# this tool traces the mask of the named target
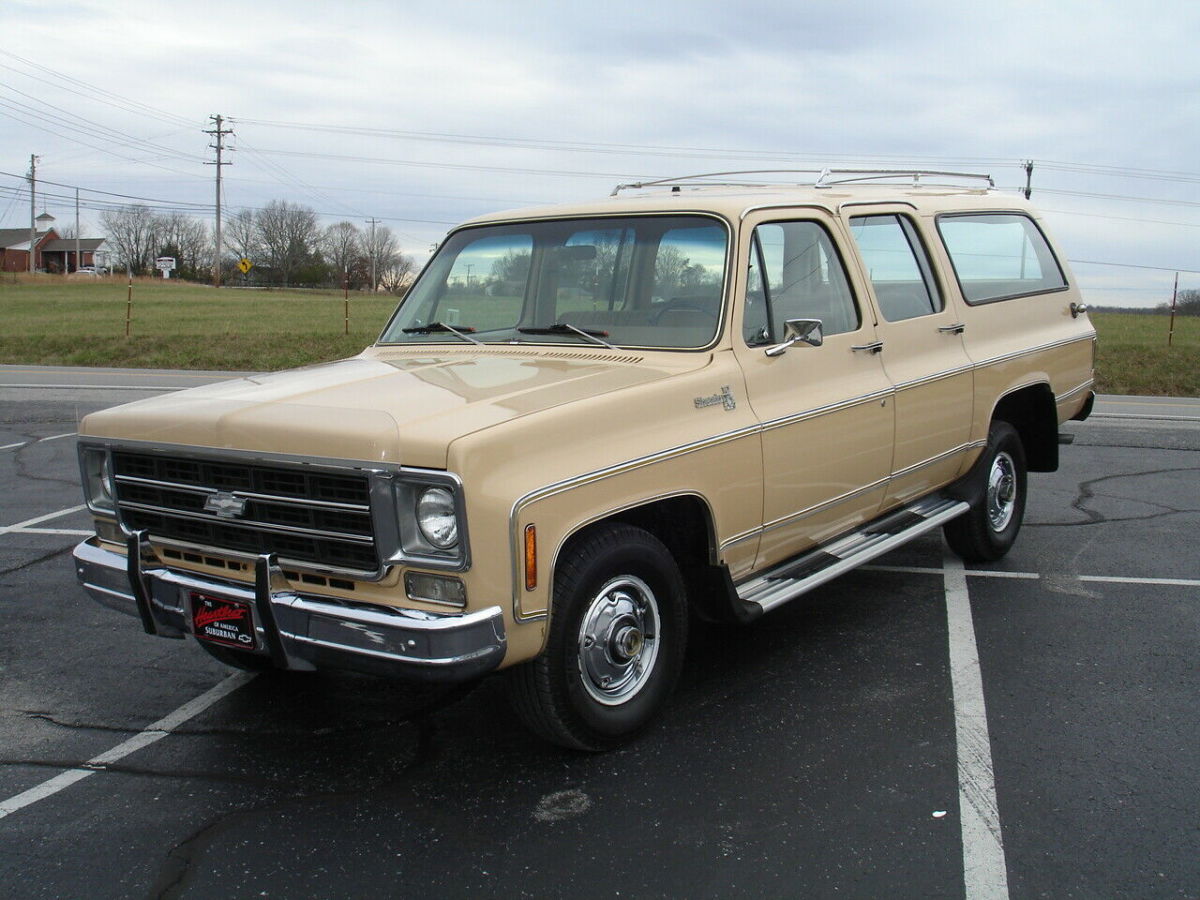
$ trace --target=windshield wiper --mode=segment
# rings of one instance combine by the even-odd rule
[[[474,327],[465,326],[458,328],[439,322],[432,322],[426,325],[401,329],[406,334],[417,334],[450,333],[463,340],[480,346],[482,342],[468,336],[476,331]]]
[[[603,339],[608,336],[609,332],[592,329],[582,329],[566,322],[561,322],[550,326],[532,327],[520,327],[516,329],[521,334],[543,335],[575,334],[613,350],[618,348]]]

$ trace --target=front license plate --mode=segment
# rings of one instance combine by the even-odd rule
[[[193,631],[196,637],[216,643],[247,650],[257,649],[257,644],[250,604],[240,601],[217,597],[193,591],[190,595],[191,601]]]

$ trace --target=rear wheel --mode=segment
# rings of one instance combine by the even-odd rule
[[[991,562],[1004,556],[1013,545],[1021,526],[1026,502],[1027,474],[1024,450],[1018,433],[1010,423],[997,419],[991,423],[985,455],[986,463],[980,472],[985,481],[976,501],[966,513],[946,524],[943,529],[948,544],[955,553],[967,562]]]
[[[509,671],[508,683],[513,706],[526,725],[545,739],[570,748],[597,751],[615,747],[646,727],[668,698],[682,668],[688,621],[683,579],[669,551],[657,538],[642,529],[614,523],[594,529],[566,550],[555,575],[553,608],[547,646],[541,657]]]

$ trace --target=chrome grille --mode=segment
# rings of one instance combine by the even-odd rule
[[[372,525],[369,482],[366,474],[329,472],[304,466],[287,467],[169,456],[116,450],[111,453],[117,504],[123,524],[131,530],[148,530],[153,539],[178,541],[241,554],[277,553],[281,559],[368,574],[379,571],[380,561]],[[236,512],[220,514],[221,503],[205,503],[218,494],[245,502]]]

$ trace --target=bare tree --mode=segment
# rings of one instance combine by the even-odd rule
[[[416,264],[413,258],[398,251],[393,254],[380,271],[379,275],[380,285],[391,294],[404,295],[415,278],[416,272]]]
[[[208,229],[204,222],[181,213],[176,212],[158,218],[158,243],[156,251],[159,256],[170,256],[176,259],[178,277],[186,278],[201,277],[211,260],[212,246]]]
[[[364,260],[361,234],[353,222],[343,221],[327,227],[322,235],[322,246],[326,261],[332,268],[335,279],[339,281],[344,277],[351,283],[364,281]]]
[[[371,286],[372,290],[377,290],[383,272],[392,266],[393,257],[400,253],[397,239],[387,226],[378,226],[363,235],[363,246],[368,265],[374,274],[375,281]]]
[[[258,233],[254,213],[248,209],[243,209],[223,222],[223,244],[239,258],[246,258],[256,262],[260,249]]]
[[[113,247],[117,267],[129,267],[134,274],[142,274],[149,270],[152,256],[157,249],[160,220],[146,206],[135,205],[119,209],[102,211],[100,218],[101,225]]]
[[[273,200],[257,212],[255,221],[258,238],[266,254],[269,264],[283,284],[287,284],[295,271],[310,260],[316,249],[319,235],[316,212],[310,208],[282,200]]]

